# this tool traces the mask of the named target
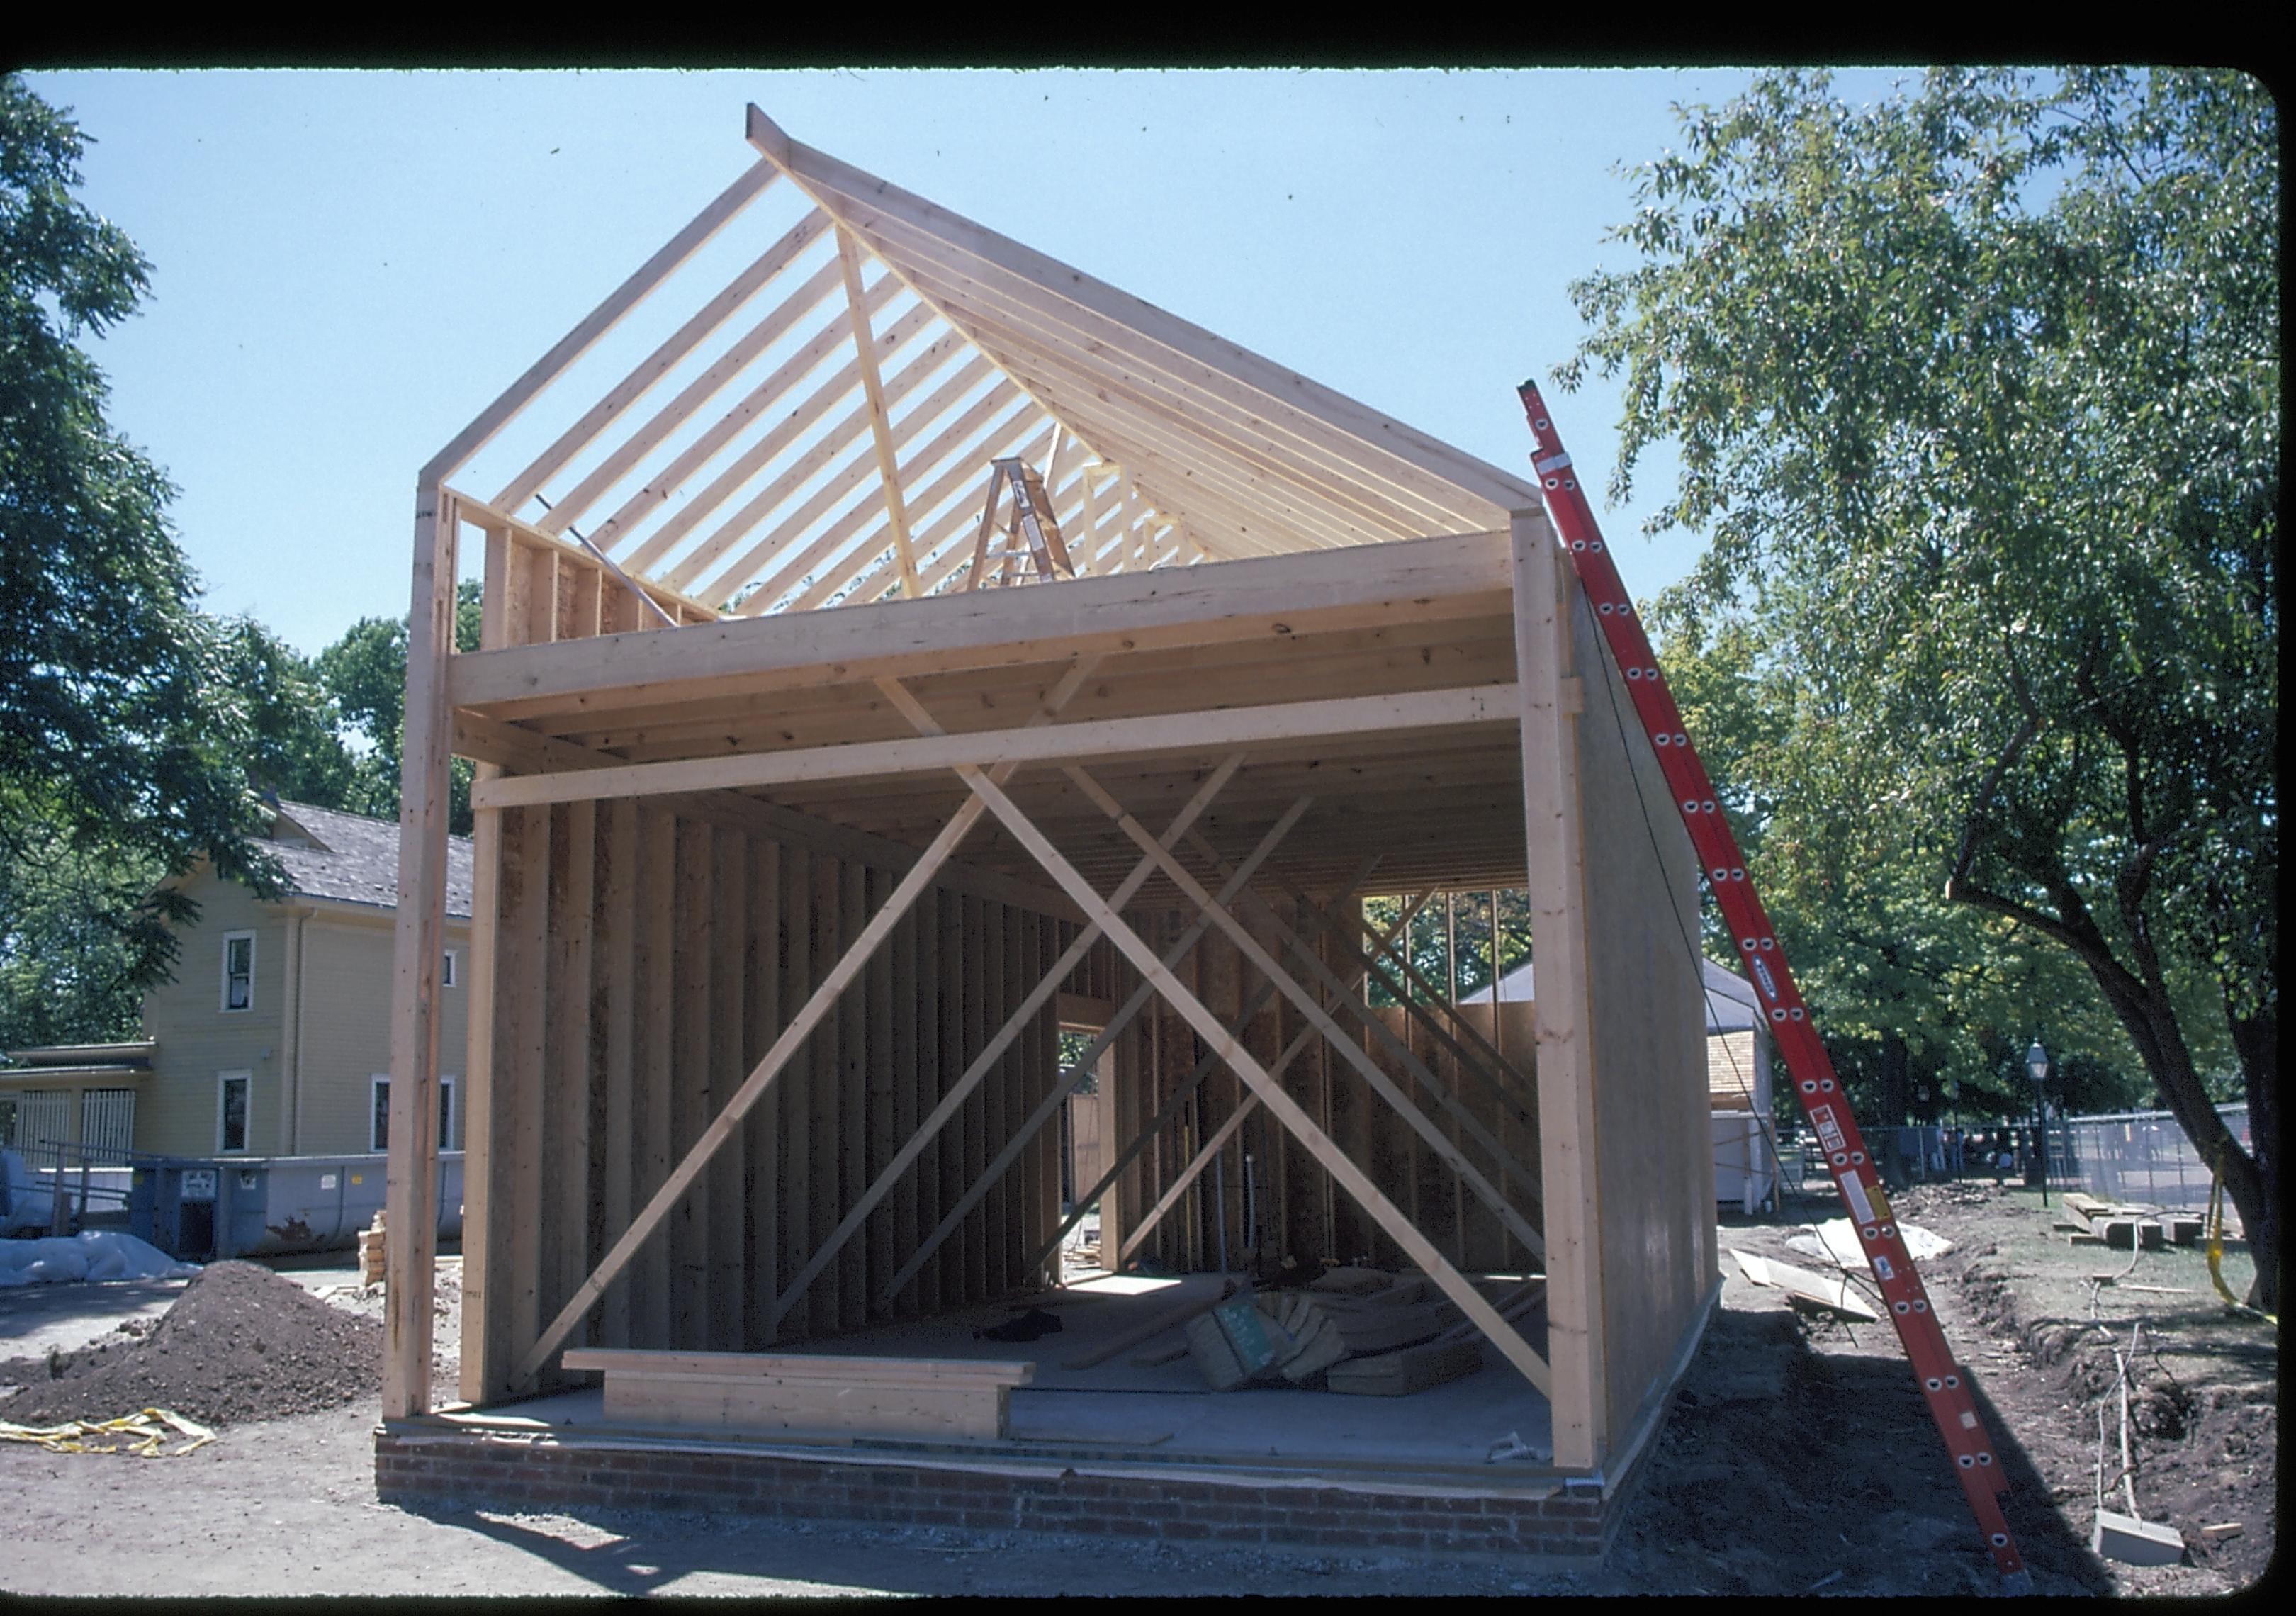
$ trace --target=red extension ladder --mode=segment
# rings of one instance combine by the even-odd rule
[[[2030,1588],[2030,1578],[2010,1533],[2001,1501],[2007,1487],[1975,1403],[1933,1314],[1824,1046],[1816,1035],[1702,764],[1684,729],[1682,719],[1535,381],[1519,388],[1534,439],[1533,461],[1547,505],[1660,766],[1718,903],[1759,993],[1799,1101],[1823,1147],[1901,1341],[1999,1571],[2019,1590]]]

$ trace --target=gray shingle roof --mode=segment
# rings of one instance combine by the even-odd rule
[[[392,908],[396,907],[399,824],[284,800],[276,806],[279,818],[269,848],[284,868],[289,887],[299,895]],[[448,838],[447,914],[468,921],[472,910],[473,845],[468,838]],[[295,834],[299,829],[318,846],[307,845]]]

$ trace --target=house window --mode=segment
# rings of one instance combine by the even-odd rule
[[[251,1072],[219,1073],[217,1127],[217,1149],[219,1153],[242,1153],[248,1149]]]
[[[377,1153],[389,1151],[390,1095],[390,1080],[388,1074],[379,1073],[371,1076],[370,1150]],[[444,1151],[456,1148],[455,1138],[456,1079],[452,1075],[442,1075],[439,1080],[439,1112],[438,1150]]]
[[[223,939],[221,1010],[226,1012],[242,1012],[251,1009],[255,932],[227,933]]]
[[[451,988],[457,985],[459,978],[459,949],[447,949],[444,956],[440,982],[442,988]]]

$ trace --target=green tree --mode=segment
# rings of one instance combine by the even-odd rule
[[[225,644],[200,624],[193,581],[166,524],[167,480],[104,420],[105,381],[78,341],[129,316],[147,286],[149,266],[126,234],[74,198],[85,137],[12,75],[0,79],[0,972],[15,982],[25,963],[25,921],[63,872],[79,871],[87,907],[76,924],[40,935],[109,935],[127,941],[130,978],[149,981],[168,965],[169,901],[151,898],[150,884],[208,854],[226,874],[275,891],[278,867],[250,837],[259,809],[247,779],[244,713],[230,692]]]
[[[393,818],[399,811],[408,623],[404,619],[365,618],[357,622],[316,659],[316,675],[362,750],[357,762],[357,811]],[[480,585],[465,579],[457,586],[456,650],[468,652],[479,649],[481,628]],[[475,771],[470,759],[456,758],[451,762],[450,829],[455,834],[470,835],[473,820],[469,797]]]
[[[2085,70],[2056,76],[1945,70],[1873,105],[1846,106],[1821,74],[1767,74],[1728,106],[1682,112],[1683,150],[1634,169],[1638,212],[1618,234],[1641,261],[1573,286],[1591,332],[1556,380],[1624,373],[1627,405],[1615,494],[1652,443],[1680,445],[1681,480],[1652,525],[1701,529],[1711,541],[1677,615],[1742,615],[1766,656],[1836,702],[1824,715],[1840,771],[1793,784],[1819,813],[1902,834],[1928,888],[2077,963],[2190,1138],[2222,1172],[2256,1251],[2259,1305],[2276,1304],[2276,556],[2280,391],[2278,126],[2269,94],[2236,73]],[[2242,1150],[2216,1111],[2206,1077],[2219,1049],[2240,1076],[2256,1147]]]

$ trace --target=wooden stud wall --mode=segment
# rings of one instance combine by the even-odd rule
[[[479,1402],[515,1395],[512,1367],[660,1184],[894,885],[887,871],[791,842],[694,804],[621,800],[510,809],[485,816],[473,1022],[463,1396]],[[570,1344],[732,1351],[856,1329],[885,1316],[882,1285],[1053,1081],[1058,1032],[1049,1004],[980,1087],[965,1118],[931,1147],[775,1331],[772,1305],[779,1291],[1074,936],[1069,923],[934,888],[857,980],[763,1105],[757,1107],[573,1335]],[[659,621],[581,554],[496,525],[489,533],[488,642],[521,644]],[[905,1316],[976,1305],[1032,1282],[1021,1269],[1057,1219],[1057,1162],[1040,1142],[891,1308]]]

